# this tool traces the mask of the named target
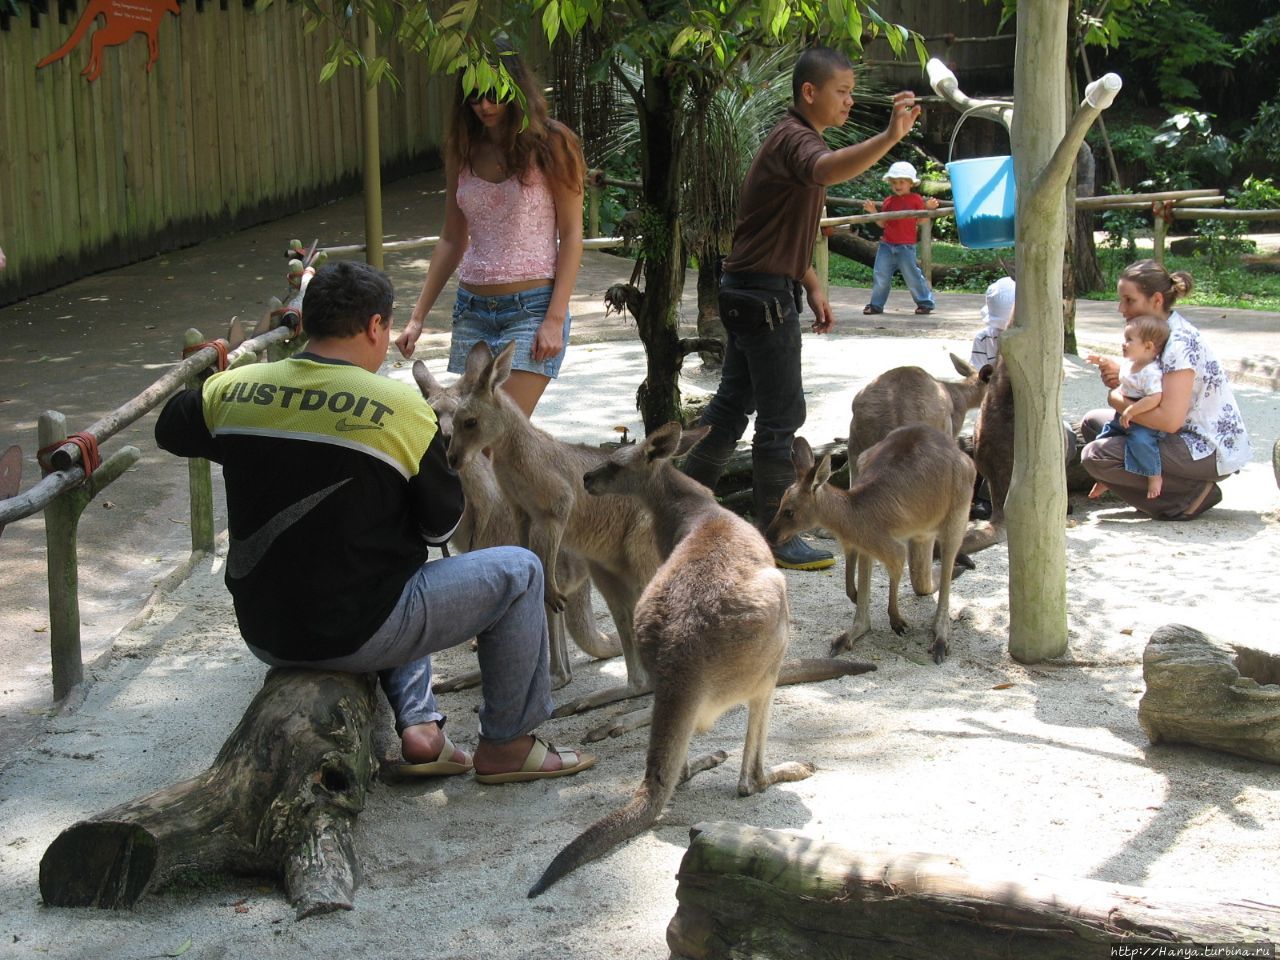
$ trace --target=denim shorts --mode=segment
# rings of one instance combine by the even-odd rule
[[[449,372],[460,374],[464,372],[468,353],[477,341],[485,341],[496,355],[509,340],[517,342],[511,369],[533,372],[551,378],[558,376],[565,351],[544,361],[536,361],[530,356],[536,332],[544,319],[550,304],[552,285],[548,285],[517,293],[497,296],[481,296],[459,288],[453,312],[451,349],[448,366]],[[569,342],[571,317],[566,315],[563,331],[563,339],[566,349]]]

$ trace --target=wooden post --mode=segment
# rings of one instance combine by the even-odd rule
[[[85,482],[58,495],[44,507],[49,598],[51,663],[54,700],[62,700],[83,678],[82,651],[78,602],[78,573],[77,550],[78,521],[82,512],[97,494],[138,460],[141,452],[135,447],[126,446],[107,458]],[[67,439],[65,416],[56,411],[48,411],[40,416],[38,423],[38,442],[41,449]]]
[[[189,458],[188,462],[190,529],[191,547],[193,552],[212,552],[214,545],[213,496],[210,461],[200,458]],[[184,336],[184,346],[190,346],[204,342],[202,335],[194,329],[188,329]]]
[[[829,252],[828,231],[832,228],[819,226],[818,231],[814,257],[815,261],[815,268],[821,287],[824,298],[828,296],[829,280]],[[825,205],[820,219],[825,219],[828,215]]]
[[[587,187],[588,197],[588,213],[587,238],[597,238],[600,234],[600,216],[601,188],[596,179],[590,173]]]
[[[378,99],[378,85],[370,82],[366,71],[361,76],[364,87],[362,119],[364,203],[365,209],[366,263],[380,270],[384,268],[382,204],[381,197]],[[366,64],[371,64],[377,55],[377,29],[371,15],[366,15],[361,40],[361,52]]]
[[[927,280],[932,277],[932,236],[933,218],[923,218],[919,244],[919,256],[923,273]],[[932,288],[932,280],[929,284]]]
[[[1153,258],[1157,264],[1164,265],[1165,243],[1168,227],[1167,223],[1159,209],[1158,203],[1153,211]]]

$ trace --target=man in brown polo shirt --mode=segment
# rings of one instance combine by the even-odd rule
[[[719,305],[728,336],[721,383],[699,422],[712,429],[688,456],[684,472],[713,489],[754,411],[756,418],[752,446],[756,522],[764,529],[773,518],[783,492],[796,479],[790,458],[792,442],[806,415],[801,378],[801,335],[799,321],[802,292],[815,316],[811,329],[820,334],[830,331],[835,320],[811,261],[827,186],[853,178],[869,169],[909,132],[920,112],[911,92],[896,93],[887,130],[860,143],[832,151],[820,135],[825,129],[845,124],[853,104],[854,66],[846,55],[830,48],[811,48],[800,55],[793,73],[793,105],[773,128],[753,160],[744,183],[731,250],[723,265]],[[835,557],[796,538],[773,550],[778,566],[813,571],[833,566]]]

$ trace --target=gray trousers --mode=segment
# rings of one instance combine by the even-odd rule
[[[543,599],[543,571],[536,555],[520,547],[495,547],[428,562],[407,582],[399,601],[380,629],[352,654],[320,661],[282,661],[250,645],[255,657],[270,665],[359,673],[376,672],[396,716],[397,729],[443,719],[431,689],[431,654],[477,638],[481,676],[480,735],[490,741],[505,742],[531,732],[550,716],[553,706],[550,694],[548,632]]]
[[[1162,492],[1158,497],[1147,499],[1147,477],[1125,470],[1126,437],[1112,436],[1096,439],[1103,428],[1116,414],[1111,408],[1092,410],[1082,419],[1081,432],[1087,443],[1081,454],[1081,464],[1088,474],[1137,510],[1157,519],[1180,519],[1196,499],[1204,492],[1206,484],[1224,480],[1226,475],[1218,475],[1215,455],[1211,455],[1198,460],[1192,458],[1185,442],[1178,433],[1163,435],[1158,441],[1163,481]]]

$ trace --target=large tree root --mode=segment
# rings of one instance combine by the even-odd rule
[[[210,768],[200,775],[123,804],[64,830],[47,849],[40,864],[40,890],[46,906],[132,907],[148,891],[180,877],[213,871],[281,878],[298,918],[351,907],[360,872],[352,838],[354,819],[363,808],[369,783],[377,764],[372,748],[377,676],[274,668]]]

